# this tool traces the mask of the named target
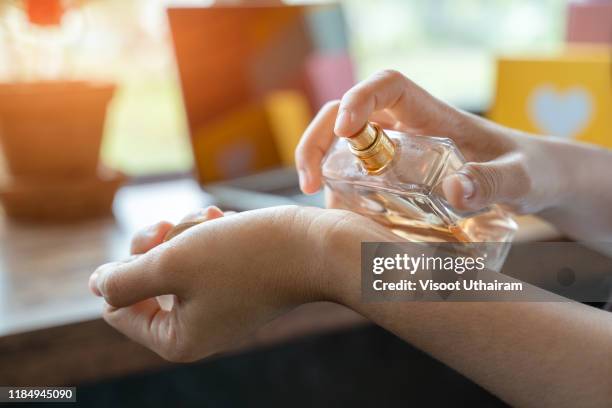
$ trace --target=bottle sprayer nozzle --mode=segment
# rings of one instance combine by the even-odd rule
[[[395,153],[395,146],[391,140],[380,127],[375,124],[368,122],[361,131],[351,137],[347,138],[351,151],[361,162],[366,171],[371,174],[379,174],[392,160]]]
[[[368,122],[361,131],[352,136],[347,138],[352,148],[359,151],[365,150],[372,146],[378,137],[378,130],[372,123]]]

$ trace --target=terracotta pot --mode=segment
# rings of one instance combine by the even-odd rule
[[[125,180],[125,176],[121,173],[102,167],[97,177],[77,177],[62,179],[15,179],[5,184],[0,192],[0,201],[4,208],[4,212],[11,218],[23,221],[40,222],[59,222],[78,221],[95,217],[112,215],[112,206],[115,193]]]
[[[28,178],[78,176],[96,176],[99,154],[104,127],[107,106],[114,92],[114,86],[110,84],[96,84],[84,82],[50,82],[0,84],[0,138],[9,171],[14,178]]]

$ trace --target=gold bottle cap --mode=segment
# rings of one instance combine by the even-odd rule
[[[392,160],[395,153],[395,146],[391,140],[380,127],[372,123],[368,122],[361,131],[351,137],[347,138],[351,151],[361,162],[366,171],[371,174],[377,174],[383,171]]]
[[[376,140],[378,136],[378,129],[372,124],[368,122],[361,131],[354,135],[348,138],[349,143],[354,150],[360,151],[365,150],[371,146]]]

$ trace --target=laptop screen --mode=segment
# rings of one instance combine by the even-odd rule
[[[339,98],[354,82],[353,68],[349,57],[345,24],[341,7],[337,5],[279,6],[253,7],[218,6],[198,8],[169,8],[168,14],[198,177],[201,184],[236,178],[283,166],[292,166],[294,148],[312,116],[327,100]]]

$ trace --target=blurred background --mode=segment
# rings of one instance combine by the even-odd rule
[[[3,0],[0,12],[2,16],[0,80],[5,81],[52,78],[64,70],[77,77],[109,79],[117,83],[118,87],[110,109],[102,152],[104,162],[131,175],[143,175],[189,171],[193,164],[169,27],[165,10],[168,5],[207,5],[204,1],[119,0],[79,1],[79,21],[67,20],[58,34],[71,55],[69,59],[60,63],[38,65],[29,58],[48,45],[35,44],[40,38],[30,31],[17,1]],[[437,96],[463,108],[483,112],[491,105],[494,90],[495,58],[501,53],[526,52],[534,54],[557,51],[563,46],[565,37],[566,0],[450,0],[420,1],[387,0],[373,1],[348,0],[342,2],[350,40],[350,49],[357,81],[383,68],[398,69]]]
[[[100,318],[101,302],[87,291],[87,278],[99,264],[129,256],[130,238],[136,230],[163,219],[178,222],[185,213],[210,204],[240,211],[280,204],[323,205],[322,195],[306,197],[299,192],[292,153],[309,120],[326,101],[340,96],[355,83],[382,69],[398,69],[434,95],[458,107],[528,132],[612,146],[612,0],[343,0],[338,2],[253,0],[0,0],[0,365],[0,385],[77,385],[81,405],[214,406],[274,405],[313,406],[415,403],[502,406],[501,402],[465,378],[337,304],[306,304],[262,329],[236,351],[188,366],[171,365],[112,330]],[[563,239],[558,232],[535,217],[519,217],[518,241]]]

